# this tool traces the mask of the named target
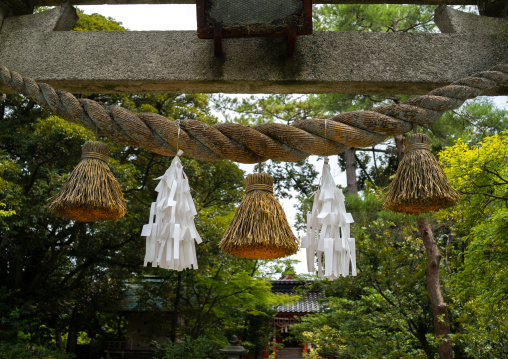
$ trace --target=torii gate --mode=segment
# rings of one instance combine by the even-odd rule
[[[298,38],[295,55],[288,59],[279,45],[266,38],[225,40],[226,57],[214,57],[213,40],[199,40],[195,32],[68,32],[75,22],[75,13],[69,4],[41,14],[22,16],[32,12],[34,5],[60,5],[63,0],[0,0],[0,64],[23,74],[24,78],[0,65],[0,92],[16,90],[64,118],[105,134],[118,142],[144,148],[165,155],[176,155],[176,137],[180,139],[180,148],[192,157],[210,160],[228,159],[246,163],[261,162],[269,158],[284,161],[295,161],[311,155],[330,155],[342,152],[351,146],[358,147],[382,142],[386,137],[408,132],[414,124],[433,122],[446,110],[459,107],[466,99],[481,95],[508,95],[508,20],[461,13],[441,6],[436,11],[436,22],[442,34],[324,32]],[[356,111],[332,117],[327,126],[326,120],[302,120],[290,126],[271,124],[252,127],[230,124],[207,125],[188,119],[178,125],[157,114],[135,114],[117,107],[104,108],[91,100],[77,99],[70,93],[210,92],[269,93],[322,93],[421,94],[431,90],[428,95],[415,97],[396,105],[381,106],[369,111]],[[427,253],[428,262],[427,275],[429,294],[433,307],[437,335],[449,335],[449,329],[437,319],[441,314],[447,322],[447,310],[439,289],[439,253],[427,220],[419,220],[418,224]],[[72,0],[73,4],[191,3],[191,0]],[[504,0],[479,0],[482,13],[506,16],[508,9]],[[474,0],[379,0],[379,2],[472,5]],[[450,341],[440,344],[440,358],[452,357]],[[356,2],[361,0],[322,0],[323,3]],[[35,82],[43,81],[55,87],[69,91],[56,91],[49,86]],[[377,0],[368,0],[361,3],[377,3]],[[434,89],[452,82],[450,86]]]
[[[443,33],[375,33],[353,32],[316,32],[312,35],[297,37],[295,55],[287,59],[282,45],[270,38],[224,39],[224,56],[219,59],[213,56],[213,40],[200,40],[195,31],[104,32],[73,32],[53,30],[67,30],[72,27],[74,16],[70,5],[53,10],[52,17],[47,14],[23,15],[31,14],[34,5],[62,5],[66,0],[0,0],[0,48],[0,64],[31,78],[74,93],[154,93],[169,92],[192,93],[328,93],[401,94],[423,94],[433,89],[507,61],[508,57],[508,20],[468,14],[441,7],[436,11],[436,22]],[[475,5],[477,0],[319,0],[314,3],[403,3],[463,5]],[[195,0],[71,0],[72,5],[109,4],[156,4],[195,3]],[[495,0],[481,0],[484,14],[501,13],[506,2]],[[508,95],[508,87],[495,90],[485,90],[484,95]],[[0,92],[10,92],[5,86],[0,85]]]
[[[57,8],[39,14],[5,17],[0,33],[0,93],[14,90],[25,95],[59,116],[121,143],[144,148],[163,155],[176,155],[177,141],[188,156],[204,160],[228,159],[242,163],[257,163],[270,159],[280,161],[298,161],[310,155],[331,155],[343,152],[350,147],[367,147],[382,142],[388,137],[406,133],[418,124],[430,123],[439,118],[444,111],[457,108],[466,100],[481,95],[508,95],[508,19],[471,15],[442,6],[436,8],[435,19],[442,33],[425,34],[410,33],[316,32],[311,35],[299,37],[294,55],[288,58],[281,44],[270,38],[224,39],[225,56],[214,57],[214,41],[199,39],[195,31],[105,32],[69,32],[76,20],[76,12],[69,2]],[[198,121],[186,120],[177,124],[157,114],[135,113],[116,107],[104,108],[91,100],[75,98],[71,93],[216,92],[249,93],[313,93],[420,94],[429,91],[428,95],[411,98],[399,104],[379,106],[369,111],[356,111],[337,115],[329,119],[305,119],[289,126],[274,123],[252,127],[226,123],[209,126]],[[5,0],[0,0],[0,14],[12,14],[30,10],[35,3],[42,5],[61,4],[63,0],[15,0],[6,5]],[[178,0],[73,0],[74,4],[109,3],[174,3]],[[505,1],[481,0],[487,10],[497,9],[501,15],[507,11]],[[466,3],[472,0],[448,0],[454,4]],[[440,0],[413,0],[428,3]],[[40,80],[61,90],[57,91]],[[398,3],[407,0],[387,0]]]

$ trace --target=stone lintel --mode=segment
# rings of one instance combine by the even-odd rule
[[[497,64],[508,62],[508,34],[481,34],[461,33],[439,34],[405,33],[319,32],[310,35],[297,37],[295,56],[286,59],[284,38],[223,39],[224,57],[216,58],[213,54],[213,40],[199,40],[195,31],[63,32],[14,31],[0,34],[0,64],[34,79],[74,93],[149,93],[166,92],[197,93],[206,92],[243,93],[334,93],[389,94],[422,94],[479,71],[487,70]],[[508,86],[498,91],[486,95],[508,95]],[[1,84],[0,92],[12,92]]]

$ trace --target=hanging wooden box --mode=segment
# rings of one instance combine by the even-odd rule
[[[198,37],[204,39],[211,39],[219,31],[222,37],[284,36],[289,34],[292,29],[299,35],[312,34],[312,0],[196,0],[197,10]]]

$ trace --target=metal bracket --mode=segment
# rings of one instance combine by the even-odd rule
[[[293,56],[295,48],[297,33],[297,24],[293,22],[288,27],[287,48],[286,52],[287,56],[288,57],[289,57]]]
[[[221,57],[222,55],[222,41],[223,31],[222,26],[221,24],[217,22],[214,26],[214,53],[216,57]]]

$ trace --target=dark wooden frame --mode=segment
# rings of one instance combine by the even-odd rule
[[[287,26],[267,26],[266,28],[262,28],[255,32],[248,32],[247,28],[237,27],[233,29],[222,26],[222,24],[216,24],[212,27],[206,25],[206,10],[207,0],[196,0],[197,23],[198,29],[198,37],[202,39],[209,39],[216,38],[218,33],[220,33],[222,38],[239,37],[281,36],[287,36],[292,33],[295,35],[307,35],[312,33],[312,0],[303,0],[304,10],[303,24],[290,24]]]

